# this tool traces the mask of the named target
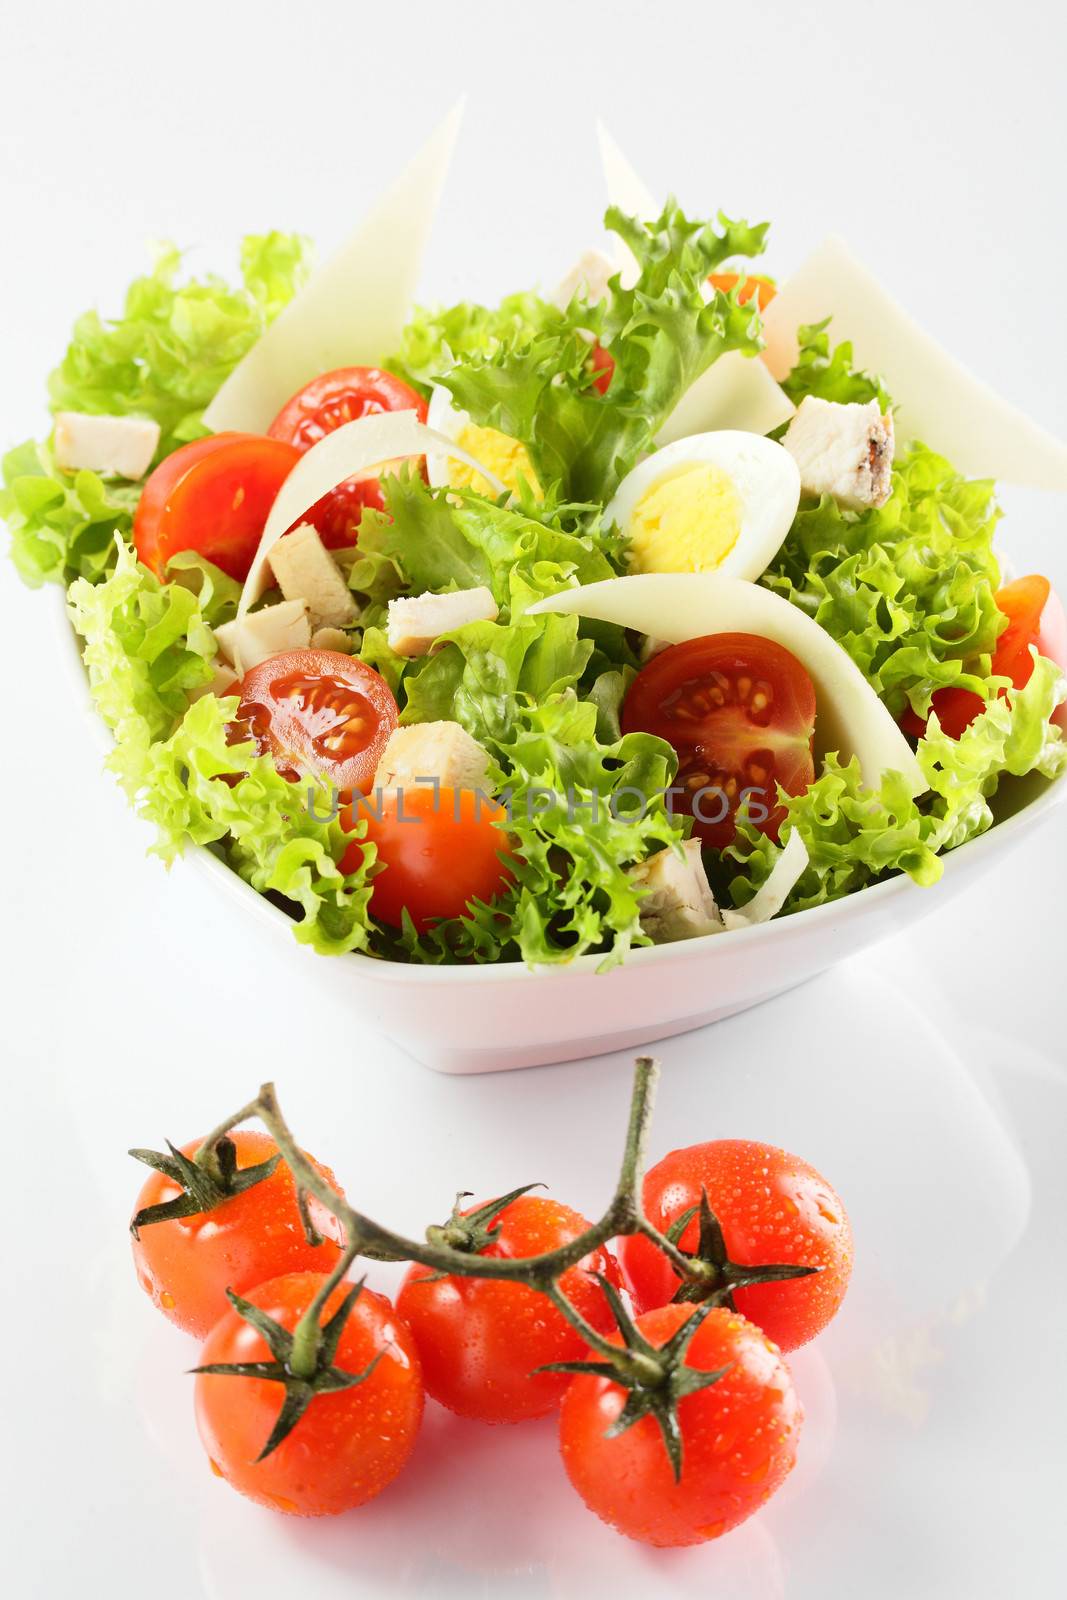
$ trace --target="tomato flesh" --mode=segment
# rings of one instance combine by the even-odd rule
[[[434,1280],[430,1270],[416,1263],[409,1269],[397,1299],[397,1309],[409,1325],[419,1351],[427,1393],[461,1416],[492,1423],[511,1423],[548,1414],[557,1406],[570,1381],[566,1374],[532,1372],[548,1362],[581,1358],[586,1350],[583,1339],[541,1293],[523,1284],[500,1280],[447,1277]],[[570,1242],[589,1227],[589,1223],[571,1208],[541,1196],[525,1195],[508,1204],[494,1220],[500,1232],[482,1255],[511,1258],[540,1254]],[[601,1247],[561,1275],[563,1293],[599,1333],[615,1326],[608,1302],[592,1274],[598,1272],[618,1286],[618,1269],[611,1255]]]
[[[501,857],[513,854],[509,838],[499,824],[506,821],[506,811],[475,791],[413,784],[403,789],[388,789],[375,794],[365,806],[342,808],[341,825],[351,831],[356,821],[367,820],[367,839],[374,843],[383,869],[372,879],[371,915],[392,926],[401,927],[406,909],[419,932],[425,931],[435,920],[463,915],[473,899],[489,902],[499,894],[513,875]],[[362,858],[362,845],[356,840],[341,859],[342,870],[351,871]]]
[[[776,287],[772,281],[765,277],[735,272],[717,272],[709,275],[708,281],[713,287],[726,293],[731,292],[743,276],[745,281],[738,298],[740,304],[745,304],[755,296],[759,310],[764,310],[776,294]]]
[[[385,1297],[364,1287],[343,1326],[333,1365],[355,1375],[377,1362],[365,1380],[345,1390],[315,1396],[288,1436],[264,1460],[257,1459],[278,1417],[284,1393],[282,1384],[256,1377],[197,1374],[195,1400],[197,1429],[214,1471],[242,1494],[273,1510],[300,1516],[336,1515],[371,1500],[395,1478],[411,1454],[423,1413],[424,1399],[418,1356],[409,1331]],[[246,1297],[290,1333],[326,1281],[322,1273],[303,1272],[277,1277],[250,1290]],[[204,1344],[199,1364],[267,1362],[274,1358],[264,1338],[232,1308],[217,1322]],[[336,1311],[352,1285],[342,1282],[331,1292],[319,1317],[323,1323]]]
[[[593,387],[599,394],[604,395],[608,392],[614,374],[616,363],[610,352],[598,343],[594,343],[590,357],[590,366],[597,375],[593,382]]]
[[[1029,575],[1004,586],[994,597],[997,607],[1008,619],[1008,625],[998,638],[992,658],[991,675],[1008,677],[1015,688],[1022,688],[1029,682],[1033,669],[1032,645],[1042,655],[1067,671],[1067,619],[1058,596],[1045,576]],[[980,696],[964,689],[950,688],[936,691],[931,701],[943,732],[957,740],[987,705]],[[901,719],[903,730],[918,738],[926,732],[926,721],[909,708]],[[1061,722],[1062,706],[1055,719]]]
[[[239,582],[246,578],[272,504],[301,453],[293,445],[254,434],[222,433],[180,447],[159,464],[147,479],[133,521],[133,539],[139,559],[162,579],[170,558],[181,551],[194,550]]]
[[[381,755],[397,721],[397,703],[384,679],[361,661],[336,651],[299,650],[272,656],[247,673],[235,692],[240,694],[240,706],[231,727],[231,743],[252,738],[261,753],[270,753],[279,772],[291,782],[309,774],[329,782],[342,794],[369,790]]]
[[[411,409],[421,423],[426,421],[427,405],[422,396],[392,373],[373,367],[346,367],[323,374],[310,381],[287,402],[267,430],[271,437],[288,443],[303,453],[340,426],[370,415]],[[314,524],[327,548],[341,548],[356,543],[363,510],[384,508],[380,480],[384,469],[350,478],[316,502],[303,519]]]
[[[623,1388],[604,1375],[575,1376],[561,1404],[560,1441],[564,1466],[573,1485],[591,1510],[621,1533],[641,1542],[664,1547],[693,1545],[718,1538],[758,1510],[780,1486],[795,1462],[803,1413],[788,1370],[775,1345],[742,1316],[720,1307],[709,1312],[692,1338],[684,1364],[702,1371],[727,1370],[717,1382],[684,1398],[677,1409],[682,1441],[682,1473],[676,1483],[656,1419],[647,1415],[613,1438],[606,1434],[622,1413],[627,1396]],[[636,1326],[650,1343],[661,1348],[694,1312],[691,1305],[669,1305],[638,1317]]]
[[[775,840],[786,814],[777,797],[778,784],[790,795],[804,793],[814,780],[813,742],[816,702],[812,680],[800,662],[780,644],[753,635],[730,633],[707,636],[673,646],[656,655],[635,678],[623,705],[621,721],[623,732],[645,731],[668,741],[679,755],[679,770],[672,793],[672,806],[694,816],[694,831],[707,845],[720,850],[733,841],[738,808],[747,801],[750,819],[760,832]]]
[[[317,1246],[308,1245],[300,1219],[295,1183],[288,1165],[280,1161],[271,1175],[205,1213],[144,1225],[131,1243],[138,1282],[160,1311],[183,1330],[203,1339],[228,1308],[226,1288],[242,1293],[271,1277],[298,1270],[330,1271],[338,1260],[344,1235],[337,1220],[312,1198],[312,1216],[324,1242]],[[232,1132],[239,1169],[257,1165],[277,1154],[277,1145],[265,1134],[250,1129]],[[160,1172],[153,1172],[140,1191],[134,1212],[178,1198],[180,1189]],[[320,1174],[336,1191],[338,1184],[330,1170],[313,1161]],[[193,1158],[202,1140],[182,1146],[184,1155]]]
[[[819,1268],[813,1276],[741,1288],[733,1294],[738,1311],[758,1326],[786,1352],[815,1338],[837,1312],[848,1286],[853,1257],[852,1232],[843,1202],[822,1176],[807,1163],[774,1146],[743,1140],[718,1140],[672,1151],[646,1173],[643,1188],[644,1213],[657,1229],[666,1234],[683,1212],[700,1204],[702,1190],[720,1224],[730,1260],[745,1266],[788,1264]],[[663,1252],[639,1235],[619,1241],[619,1261],[636,1309],[643,1312],[669,1303],[680,1283]],[[679,1239],[680,1248],[689,1255],[697,1249],[699,1224],[695,1216]]]

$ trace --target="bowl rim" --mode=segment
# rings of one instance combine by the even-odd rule
[[[939,885],[921,886],[901,870],[892,877],[841,898],[780,918],[730,931],[728,938],[716,933],[655,945],[631,947],[626,956],[600,976],[666,961],[714,959],[716,951],[737,950],[757,940],[770,944],[804,926],[812,928],[834,919],[876,909],[906,893],[934,893]],[[587,954],[565,961],[532,965],[522,960],[475,963],[430,963],[396,962],[361,951],[348,951],[328,959],[355,960],[378,980],[390,983],[496,982],[594,974],[605,960],[604,952]],[[1045,781],[1045,787],[1018,811],[943,856],[944,873],[957,870],[961,860],[972,862],[976,856],[1035,826],[1067,799],[1067,771],[1057,779]],[[298,926],[285,912],[256,890],[205,844],[186,845],[181,858],[208,874],[230,891],[251,897],[250,908],[276,928]],[[55,586],[61,612],[67,670],[84,711],[90,716],[103,746],[113,747],[111,732],[101,718],[90,691],[78,637],[70,621],[64,587]]]

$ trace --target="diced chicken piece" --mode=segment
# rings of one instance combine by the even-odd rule
[[[684,859],[680,859],[671,848],[665,849],[630,869],[629,877],[648,891],[640,902],[639,915],[642,929],[658,944],[723,931],[723,923],[703,867],[699,839],[693,838],[683,843]]]
[[[402,788],[419,780],[436,779],[442,786],[459,789],[485,789],[490,760],[489,753],[459,724],[451,720],[396,727],[384,748],[375,776],[375,788]]]
[[[359,616],[359,610],[336,562],[323,544],[317,531],[310,523],[302,523],[273,545],[268,560],[285,600],[303,600],[308,606],[311,628],[341,627],[352,624]]]
[[[561,311],[565,310],[576,293],[580,292],[587,304],[594,304],[606,298],[609,291],[609,281],[618,271],[618,266],[599,250],[587,250],[582,255],[549,296],[549,301]]]
[[[331,651],[348,654],[352,653],[352,642],[349,636],[339,628],[333,627],[323,627],[316,630],[312,635],[310,643],[313,649]]]
[[[161,431],[158,423],[150,419],[127,416],[93,415],[60,411],[55,418],[54,446],[56,463],[66,470],[88,469],[104,476],[118,476],[133,480],[140,478],[146,473],[158,446]]]
[[[212,677],[210,681],[193,692],[190,699],[194,701],[205,695],[211,694],[221,698],[235,692],[239,681],[231,664],[220,654],[212,663]]]
[[[221,625],[213,631],[219,646],[229,661],[236,663],[239,655],[239,668],[243,674],[273,655],[310,646],[311,633],[306,605],[303,600],[287,600]]]
[[[431,652],[440,636],[468,623],[476,621],[496,621],[498,609],[489,588],[482,586],[471,589],[438,595],[427,593],[417,597],[395,599],[389,602],[387,636],[389,645],[399,655],[416,658]]]
[[[883,505],[891,493],[891,471],[894,453],[894,430],[892,413],[882,414],[875,399],[866,404],[829,402],[809,395],[803,400],[781,441],[800,468],[802,491],[813,496],[829,493],[843,508],[857,510]]]

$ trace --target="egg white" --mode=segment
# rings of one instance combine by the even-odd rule
[[[456,405],[450,392],[442,386],[435,384],[432,389],[427,409],[427,426],[442,434],[454,443],[458,442],[463,430],[471,424],[470,415]],[[446,487],[449,482],[449,459],[443,454],[434,455],[428,454],[426,460],[428,482],[433,487]]]
[[[726,576],[754,581],[760,577],[779,550],[795,518],[800,496],[800,474],[794,459],[781,445],[759,434],[732,430],[716,430],[679,439],[659,450],[632,470],[623,480],[605,511],[605,521],[616,523],[625,536],[639,501],[661,479],[689,465],[707,463],[729,476],[742,505],[741,528],[735,543],[719,565],[707,569]]]

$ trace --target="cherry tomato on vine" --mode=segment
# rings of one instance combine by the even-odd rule
[[[743,1140],[718,1140],[673,1151],[646,1172],[642,1199],[647,1219],[665,1235],[684,1212],[699,1205],[703,1190],[720,1225],[728,1259],[737,1266],[804,1265],[820,1269],[809,1277],[753,1285],[733,1291],[737,1310],[767,1333],[783,1351],[791,1351],[816,1336],[836,1313],[847,1289],[853,1258],[852,1231],[841,1199],[821,1175],[807,1163],[774,1146]],[[680,1281],[663,1252],[639,1235],[619,1241],[619,1263],[638,1312],[667,1304],[675,1296]],[[678,1241],[685,1254],[697,1252],[700,1222],[695,1214]]]
[[[270,753],[280,774],[294,781],[307,772],[319,776],[342,793],[369,789],[382,752],[397,723],[397,702],[383,677],[356,658],[339,652],[306,649],[275,654],[250,670],[235,689],[241,702],[231,726],[231,742],[254,739],[261,753]]]
[[[406,410],[414,411],[420,423],[426,421],[427,405],[422,396],[396,376],[382,369],[369,367],[346,367],[322,374],[309,382],[288,401],[268,429],[270,436],[294,446],[303,453],[336,428],[369,415]],[[328,549],[355,544],[363,508],[383,509],[380,479],[385,467],[373,473],[350,478],[319,500],[302,519],[312,522]]]
[[[409,1458],[423,1413],[424,1397],[417,1352],[408,1330],[385,1297],[363,1288],[344,1324],[332,1363],[344,1373],[359,1374],[377,1359],[372,1371],[354,1387],[314,1395],[295,1427],[269,1455],[257,1460],[277,1421],[284,1397],[284,1384],[252,1376],[197,1375],[195,1398],[197,1428],[213,1469],[238,1491],[265,1506],[294,1515],[317,1516],[340,1513],[372,1499],[394,1479]],[[323,1273],[301,1272],[278,1277],[249,1291],[246,1298],[290,1333],[325,1281]],[[274,1354],[263,1336],[234,1309],[228,1309],[211,1331],[202,1349],[201,1364],[270,1362]],[[331,1292],[319,1320],[325,1324],[353,1286],[340,1284]]]
[[[722,633],[691,640],[662,650],[637,674],[622,705],[622,732],[646,731],[668,741],[679,755],[679,768],[672,796],[674,808],[694,815],[694,831],[707,845],[720,850],[733,841],[738,807],[747,798],[753,824],[774,840],[786,813],[777,801],[777,784],[791,794],[803,794],[815,778],[812,749],[817,700],[811,678],[796,657],[776,642],[744,633]]]
[[[272,504],[301,453],[293,445],[260,435],[226,431],[182,446],[167,457],[152,472],[145,483],[133,520],[133,539],[139,560],[164,579],[169,558],[182,551],[194,549],[237,581],[246,578]]]
[[[435,1280],[428,1269],[416,1263],[409,1269],[397,1300],[397,1309],[409,1325],[420,1354],[427,1393],[460,1416],[492,1423],[510,1423],[546,1415],[557,1406],[570,1380],[564,1374],[532,1372],[546,1363],[579,1358],[586,1351],[583,1339],[542,1294],[523,1283],[449,1276]],[[507,1258],[539,1255],[572,1241],[590,1225],[570,1207],[543,1197],[524,1194],[491,1216],[500,1233],[479,1254]],[[618,1268],[608,1251],[599,1248],[562,1275],[559,1286],[593,1328],[605,1332],[615,1326],[611,1310],[592,1274],[598,1272],[617,1284]]]
[[[682,1469],[676,1482],[657,1420],[646,1414],[615,1437],[605,1437],[627,1403],[627,1390],[607,1376],[584,1374],[574,1377],[561,1403],[560,1448],[569,1479],[589,1508],[610,1525],[631,1538],[657,1546],[695,1545],[721,1536],[760,1508],[781,1484],[794,1464],[803,1412],[787,1368],[773,1342],[740,1315],[719,1307],[708,1312],[686,1350],[684,1365],[702,1371],[726,1370],[714,1384],[682,1397],[676,1411],[682,1439]],[[635,1327],[653,1345],[661,1349],[695,1311],[691,1305],[668,1305],[638,1317]]]
[[[997,607],[1008,619],[1008,624],[998,638],[992,658],[991,675],[1008,677],[1015,688],[1022,688],[1029,682],[1033,669],[1032,645],[1042,655],[1067,671],[1067,618],[1058,596],[1044,576],[1032,575],[1011,582],[993,596]],[[986,706],[981,697],[964,689],[950,688],[936,691],[931,702],[943,731],[957,740]],[[926,721],[909,708],[901,719],[903,729],[916,738],[925,734]],[[1063,707],[1056,721],[1064,722]]]
[[[419,931],[424,931],[437,919],[463,915],[472,899],[492,901],[508,883],[512,873],[500,857],[513,853],[507,833],[498,824],[506,820],[506,811],[473,791],[426,786],[384,790],[359,809],[354,820],[367,820],[367,839],[374,842],[383,868],[372,880],[371,914],[391,926],[402,927],[405,908]],[[341,862],[342,871],[353,871],[362,856],[361,841],[351,843]],[[354,823],[353,808],[345,805],[341,812],[341,825],[350,832]]]
[[[310,1214],[325,1242],[314,1247],[307,1241],[298,1210],[296,1188],[289,1167],[281,1159],[267,1177],[218,1201],[212,1208],[141,1225],[131,1244],[139,1283],[158,1308],[180,1328],[203,1339],[227,1308],[226,1288],[241,1292],[282,1273],[303,1270],[329,1272],[338,1260],[343,1236],[339,1224],[315,1199],[310,1201]],[[264,1133],[239,1129],[230,1135],[235,1154],[237,1187],[242,1172],[278,1156],[277,1144]],[[147,1208],[180,1202],[183,1186],[163,1172],[154,1171],[141,1189],[135,1208],[135,1217]],[[192,1160],[203,1141],[197,1140],[182,1147],[182,1155]],[[337,1183],[329,1169],[315,1162],[316,1169],[335,1190]]]

